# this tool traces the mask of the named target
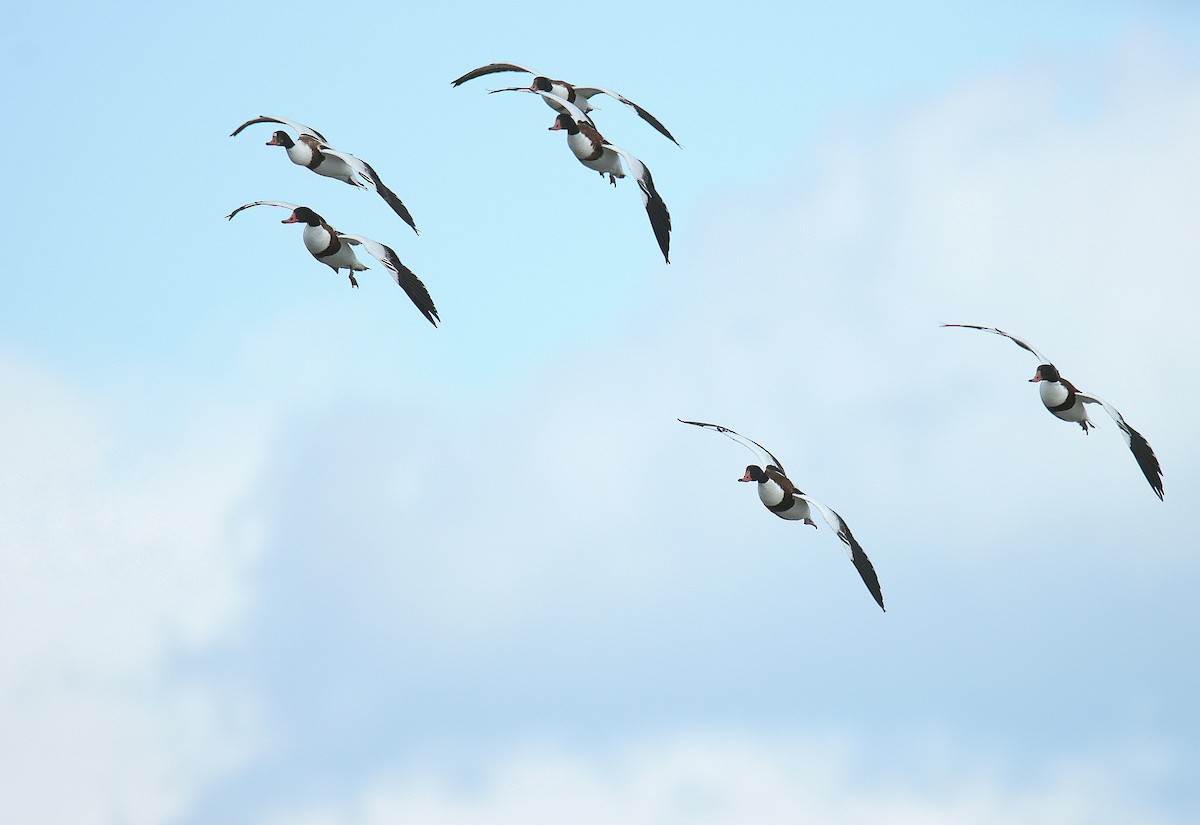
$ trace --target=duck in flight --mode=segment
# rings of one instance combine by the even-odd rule
[[[294,140],[286,131],[276,130],[266,145],[284,147],[291,162],[309,169],[320,175],[333,178],[362,189],[375,190],[394,212],[416,232],[417,228],[411,214],[396,194],[384,184],[374,169],[365,161],[347,152],[339,151],[331,147],[321,133],[303,124],[283,118],[263,115],[245,122],[234,130],[230,136],[236,136],[250,125],[261,123],[276,123],[289,127],[298,133]]]
[[[1160,501],[1164,496],[1161,466],[1148,441],[1127,423],[1119,411],[1096,395],[1083,392],[1062,376],[1048,358],[1027,343],[998,328],[965,324],[943,324],[942,326],[984,331],[1005,337],[1032,354],[1039,360],[1039,366],[1030,382],[1039,383],[1040,398],[1048,411],[1059,419],[1078,424],[1086,434],[1095,425],[1088,417],[1086,405],[1099,405],[1112,418],[1122,433],[1140,469]]]
[[[871,562],[840,515],[833,510],[799,490],[787,476],[780,462],[765,448],[757,442],[720,425],[679,419],[681,423],[689,424],[720,433],[749,449],[760,463],[747,466],[741,482],[757,482],[759,499],[766,508],[782,519],[800,521],[814,527],[818,526],[811,518],[811,512],[814,507],[846,546],[851,560],[869,591],[882,610],[886,610],[878,578]]]
[[[678,142],[668,130],[650,113],[627,98],[613,91],[597,86],[576,86],[565,81],[550,78],[531,69],[512,63],[493,63],[476,68],[451,82],[456,87],[470,80],[493,73],[510,72],[521,72],[535,75],[534,80],[529,87],[516,87],[493,90],[491,92],[518,90],[547,92],[574,105],[584,113],[592,111],[591,98],[597,95],[606,95],[633,109],[646,122],[678,146]],[[548,105],[562,111],[556,101],[550,98],[545,98]]]
[[[669,255],[671,220],[668,208],[656,189],[649,169],[637,158],[625,150],[612,144],[603,137],[583,112],[572,103],[548,92],[534,91],[545,99],[552,99],[561,110],[550,130],[567,131],[568,146],[583,165],[607,177],[615,187],[617,179],[626,177],[622,160],[638,184],[651,227],[666,263],[670,264]],[[528,92],[532,90],[515,88],[506,90]]]
[[[360,246],[384,266],[422,314],[436,327],[440,319],[428,290],[418,277],[402,263],[390,247],[366,237],[341,232],[333,228],[317,213],[308,207],[286,202],[264,200],[243,204],[226,216],[230,220],[238,213],[249,208],[262,205],[280,207],[292,210],[288,218],[283,219],[282,223],[304,223],[303,242],[312,256],[337,272],[346,268],[352,288],[358,288],[358,283],[354,273],[369,269],[356,256],[353,247]]]

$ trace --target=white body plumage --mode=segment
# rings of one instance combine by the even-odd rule
[[[1040,381],[1039,386],[1039,394],[1043,403],[1051,413],[1062,420],[1077,423],[1086,422],[1090,423],[1084,402],[1077,395],[1072,406],[1064,410],[1054,409],[1065,403],[1069,396],[1069,391],[1061,382],[1053,381]]]
[[[352,245],[333,236],[325,226],[321,225],[314,226],[306,225],[303,231],[303,241],[309,252],[319,261],[331,267],[336,271],[340,269],[348,269],[354,271],[363,271],[369,268],[356,257]],[[335,243],[338,249],[332,254],[326,254]]]
[[[573,134],[568,134],[568,145],[579,161],[587,167],[598,172],[617,178],[625,177],[624,169],[618,154],[607,147],[603,148],[599,158],[590,159],[595,153],[595,147],[590,137],[580,131]]]

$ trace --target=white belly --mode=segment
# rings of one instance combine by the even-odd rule
[[[777,505],[782,501],[784,494],[782,489],[778,484],[770,480],[757,484],[757,490],[759,498],[765,506],[770,507]]]
[[[595,153],[591,140],[581,133],[568,136],[568,143],[573,153],[586,167],[604,174],[610,174],[617,178],[625,177],[619,154],[605,148],[598,159],[591,160],[586,159]]]
[[[359,185],[354,178],[354,173],[350,166],[340,158],[324,155],[322,160],[314,170],[318,174],[356,185]]]
[[[302,141],[298,141],[285,149],[290,160],[297,165],[308,166],[312,159],[313,155],[312,148]]]
[[[1084,403],[1076,397],[1074,404],[1065,410],[1057,410],[1051,409],[1062,404],[1067,400],[1069,393],[1065,386],[1057,382],[1041,381],[1039,385],[1039,394],[1044,405],[1057,417],[1065,421],[1078,422],[1088,421],[1088,417]]]
[[[783,489],[773,481],[768,481],[758,484],[758,494],[761,502],[769,508],[776,506],[782,502],[784,497]],[[808,503],[801,499],[793,497],[793,504],[783,512],[772,510],[775,515],[788,520],[807,520],[810,516],[810,511]]]
[[[329,232],[322,226],[306,226],[303,233],[303,240],[308,251],[319,261],[336,270],[344,268],[359,271],[367,269],[357,258],[351,245],[341,241],[336,241],[338,248],[332,255],[323,255],[331,246],[333,239]]]
[[[794,498],[792,506],[786,511],[774,513],[781,518],[789,520],[810,520],[810,508],[807,502],[798,498]]]
[[[318,259],[336,270],[343,269],[348,269],[354,271],[362,271],[369,268],[357,258],[351,245],[343,242],[338,252],[331,256]]]

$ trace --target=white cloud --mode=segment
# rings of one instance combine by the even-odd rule
[[[504,755],[485,767],[473,782],[456,782],[431,772],[400,772],[372,781],[351,804],[314,813],[286,811],[262,825],[383,825],[387,823],[425,823],[429,825],[702,825],[737,822],[777,825],[820,822],[824,825],[1006,825],[1013,822],[1050,825],[1184,822],[1157,814],[1143,797],[1170,768],[1157,753],[1149,753],[1150,765],[1139,755],[1100,760],[1094,756],[1039,767],[1019,783],[981,762],[977,752],[951,760],[945,752],[910,753],[911,762],[866,771],[864,755],[842,742],[776,736],[768,740],[746,735],[709,733],[638,742],[598,756],[552,746],[530,747]]]
[[[239,520],[238,511],[256,468],[256,451],[220,421],[198,421],[177,447],[150,445],[116,448],[138,436],[117,426],[112,408],[69,388],[37,366],[0,355],[0,379],[9,402],[0,409],[0,520],[4,536],[0,552],[0,735],[0,820],[17,823],[160,822],[181,811],[201,784],[245,755],[250,742],[238,701],[209,686],[171,677],[172,665],[219,639],[239,617],[246,597],[245,575],[259,540],[254,521]]]

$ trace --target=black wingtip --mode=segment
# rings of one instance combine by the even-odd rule
[[[1116,422],[1128,435],[1130,449],[1141,471],[1154,492],[1160,500],[1164,500],[1164,492],[1161,465],[1149,443],[1142,434],[1128,425],[1122,418]]]
[[[855,558],[854,565],[859,571],[864,583],[881,610],[886,613],[886,609],[877,576],[871,563],[863,553],[861,557],[865,564],[860,566],[859,562]],[[861,547],[859,551],[861,554]]]
[[[669,256],[671,223],[670,215],[666,205],[660,196],[653,190],[651,181],[650,195],[645,207],[657,243],[664,258],[665,264],[670,264]]]
[[[399,217],[419,235],[419,231],[411,214],[398,196],[380,180],[379,176],[372,167],[364,162],[366,168],[377,193],[394,212]]]
[[[881,586],[876,572],[872,563],[862,548],[854,538],[844,520],[834,512],[840,523],[839,537],[850,549],[851,561],[858,572],[864,584],[883,612],[886,612]]]

